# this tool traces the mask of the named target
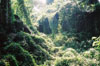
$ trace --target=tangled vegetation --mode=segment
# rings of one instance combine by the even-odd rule
[[[0,0],[0,66],[100,66],[100,19],[100,0],[37,0],[11,0]]]

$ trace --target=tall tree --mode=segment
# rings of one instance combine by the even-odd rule
[[[37,32],[35,28],[33,26],[29,17],[29,15],[26,9],[24,2],[24,0],[17,0],[20,7],[20,9],[22,13],[26,20],[26,23],[29,27],[30,28],[36,32]]]
[[[26,8],[24,4],[24,0],[17,0],[20,7],[20,11],[21,10],[23,14],[26,19],[26,22],[29,26],[31,23],[31,22],[28,16],[29,16],[27,12]]]
[[[10,22],[11,22],[11,7],[10,0],[0,0],[0,23],[2,23],[6,24]]]

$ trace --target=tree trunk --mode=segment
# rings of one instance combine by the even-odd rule
[[[10,22],[11,22],[11,7],[10,0],[1,0],[0,5],[0,23],[7,24]]]

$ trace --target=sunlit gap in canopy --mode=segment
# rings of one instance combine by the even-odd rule
[[[44,8],[46,6],[47,2],[47,0],[35,0],[34,3],[35,4],[33,9],[38,12],[40,12],[40,10]]]
[[[42,3],[42,4],[46,4],[46,0],[40,0],[38,1]]]
[[[98,0],[99,2],[100,4],[100,0]]]

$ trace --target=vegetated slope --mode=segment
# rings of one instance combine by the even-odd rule
[[[65,47],[68,49],[66,49],[62,48],[66,46],[63,45],[64,46],[59,46],[59,47],[54,44],[50,37],[49,37],[42,33],[38,34],[31,34],[27,32],[21,30],[20,32],[20,30],[15,33],[16,32],[12,32],[8,34],[4,33],[7,31],[3,28],[1,29],[5,32],[1,32],[0,34],[2,38],[0,38],[0,41],[3,40],[0,45],[0,65],[3,66],[28,66],[26,65],[31,66],[40,66],[38,65],[43,66],[67,66],[65,65],[71,66],[73,65],[74,66],[76,65],[89,66],[93,65],[98,66],[100,65],[100,59],[100,55],[99,51],[95,50],[96,49],[92,48],[86,51],[78,53],[77,50],[79,49],[79,50],[83,48],[81,47],[82,48],[77,48],[73,49],[75,47],[69,47],[71,44],[68,44],[70,45]],[[79,46],[73,43],[74,39],[69,38],[65,41],[69,41],[71,42],[72,39],[72,44],[72,45],[75,46]],[[56,38],[57,41],[57,37],[63,37],[59,35],[57,35]],[[66,40],[64,40],[62,38],[58,38],[63,40],[63,41],[60,42],[64,43],[62,42]],[[0,26],[2,26],[1,24]],[[14,26],[13,24],[12,26]],[[16,27],[15,29],[17,29]],[[65,42],[67,43],[69,42]]]
[[[31,34],[30,32],[26,32],[30,29],[24,27],[27,27],[21,22],[20,22],[17,24],[15,21],[14,24],[6,25],[7,28],[4,27],[4,29],[2,23],[0,26],[1,27],[0,30],[1,31],[0,34],[1,38],[0,36],[0,66],[28,66],[26,65],[31,66],[36,66],[42,64],[48,59],[52,59],[51,54],[51,49],[53,46],[53,45],[50,39],[48,39],[48,36],[47,39],[44,39],[45,36],[46,38],[45,34],[43,38],[43,34],[40,35],[36,34]],[[15,27],[16,25],[19,25],[19,27]],[[13,29],[10,28],[13,27]]]

